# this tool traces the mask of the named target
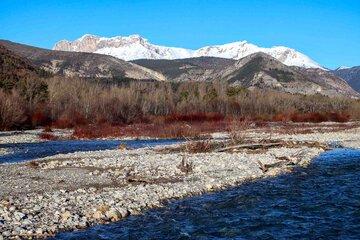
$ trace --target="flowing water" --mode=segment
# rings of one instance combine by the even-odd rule
[[[298,169],[293,173],[280,176],[246,183],[240,186],[223,191],[169,202],[164,208],[150,210],[139,216],[132,216],[116,223],[95,226],[82,231],[61,233],[53,239],[214,239],[360,239],[360,150],[336,149],[320,155],[308,168]]]
[[[176,139],[159,139],[157,140],[151,139],[147,140],[67,140],[51,141],[31,143],[22,143],[0,144],[0,148],[4,148],[8,149],[10,153],[4,155],[0,155],[0,163],[18,162],[60,154],[71,153],[81,151],[92,151],[101,150],[114,149],[118,148],[120,144],[125,144],[127,147],[132,149],[146,147],[152,147],[160,145],[165,145],[177,143],[183,141]]]

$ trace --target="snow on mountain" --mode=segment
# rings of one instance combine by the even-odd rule
[[[120,36],[108,38],[87,34],[74,41],[63,40],[55,44],[54,50],[85,52],[91,52],[109,55],[125,60],[146,59],[178,59],[205,56],[209,56],[236,59],[242,58],[256,52],[262,52],[268,54],[277,59],[286,65],[303,67],[308,68],[322,68],[320,65],[305,55],[293,49],[281,46],[277,46],[269,48],[263,48],[244,41],[230,43],[222,45],[208,46],[195,50],[181,48],[160,46],[152,44],[146,39],[138,35],[132,35],[124,37]]]

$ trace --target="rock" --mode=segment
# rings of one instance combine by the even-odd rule
[[[36,205],[35,207],[34,205],[33,211],[37,212],[41,210],[42,207],[40,205]]]
[[[30,225],[33,223],[28,219],[24,219],[26,220],[22,221],[22,225]]]
[[[120,212],[116,209],[112,208],[106,212],[105,215],[106,217],[112,221],[116,221],[120,220],[122,216]]]
[[[213,188],[214,187],[210,184],[206,184],[205,186],[208,191],[211,191]]]
[[[128,216],[130,215],[128,214],[130,214],[128,210],[124,208],[119,208],[118,210],[121,215],[122,218],[124,218]]]
[[[12,232],[16,234],[14,235],[20,235],[24,232],[26,231],[22,228],[20,227],[15,227],[14,231]]]
[[[26,216],[24,213],[20,212],[14,212],[14,218],[19,221],[25,218]]]
[[[127,148],[126,144],[120,144],[118,148],[121,152],[122,151],[127,150]]]
[[[99,220],[103,218],[104,218],[104,216],[102,212],[100,211],[95,211],[93,214],[93,218]]]
[[[71,216],[71,213],[68,211],[66,211],[62,213],[61,216],[61,220],[62,222],[66,222]]]
[[[42,235],[44,231],[43,230],[42,228],[37,228],[35,232],[37,235]]]

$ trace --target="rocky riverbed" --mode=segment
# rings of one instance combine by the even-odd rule
[[[321,146],[334,144],[360,148],[360,128],[356,128],[334,132],[301,134],[285,134],[275,133],[271,135],[271,139],[279,139],[293,142],[292,146],[288,145],[256,150],[243,149],[235,152],[210,152],[204,153],[170,152],[147,148],[132,150],[124,149],[74,153],[57,155],[30,162],[0,165],[0,230],[3,239],[41,238],[53,235],[59,231],[84,228],[94,224],[117,221],[131,214],[139,214],[144,209],[162,206],[165,200],[199,194],[209,191],[213,191],[254,179],[272,176],[284,172],[290,171],[293,167],[306,165],[316,156],[324,150]],[[247,137],[256,141],[269,137],[267,131],[246,132]],[[308,145],[315,142],[320,144]]]

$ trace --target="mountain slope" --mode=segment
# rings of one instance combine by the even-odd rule
[[[308,69],[297,67],[287,66],[269,55],[262,53],[255,53],[244,58],[238,61],[233,65],[225,69],[218,74],[218,77],[231,83],[240,85],[249,88],[259,88],[266,89],[270,88],[276,90],[292,93],[313,94],[320,94],[330,96],[338,96],[359,97],[359,94],[355,91],[343,80],[321,69]]]
[[[29,59],[34,65],[52,73],[72,77],[94,78],[115,79],[119,80],[128,79],[143,79],[164,80],[164,78],[161,74],[129,62],[124,61],[117,58],[105,55],[89,53],[68,52],[62,51],[56,51],[38,48],[8,41],[0,40],[0,45],[23,57]]]
[[[235,59],[240,59],[256,52],[263,52],[270,55],[285,64],[291,66],[298,66],[308,68],[321,68],[320,65],[305,55],[290,48],[280,46],[269,48],[262,48],[245,41],[213,46],[204,47],[197,50],[160,46],[152,44],[147,40],[138,35],[131,35],[127,37],[121,37],[121,36],[109,38],[101,37],[87,34],[82,37],[74,41],[62,40],[55,44],[53,49],[56,50],[82,52],[94,52],[113,56],[125,60],[148,59],[179,59],[205,56],[212,57],[217,57]]]
[[[269,55],[262,53],[255,53],[238,60],[227,59],[211,57],[204,57],[184,59],[168,60],[154,60],[148,59],[134,60],[135,63],[162,73],[166,77],[168,81],[207,81],[222,80],[234,85],[239,85],[251,89],[253,88],[278,90],[283,92],[309,94],[321,94],[329,96],[339,96],[358,97],[358,95],[346,82],[326,71],[319,69],[309,69],[287,66]]]
[[[356,67],[346,68],[339,68],[330,72],[334,73],[333,74],[343,79],[354,89],[359,92],[360,92],[360,66],[354,66]]]
[[[214,76],[222,69],[234,64],[237,60],[220,58],[210,57],[200,57],[196,58],[179,59],[171,60],[161,60],[143,59],[131,61],[144,67],[157,71],[164,75],[169,81],[210,81],[214,80]]]
[[[22,83],[27,80],[31,80],[38,81],[42,76],[46,74],[40,69],[31,64],[31,62],[18,56],[6,48],[0,45],[0,88],[7,90],[17,87]]]

